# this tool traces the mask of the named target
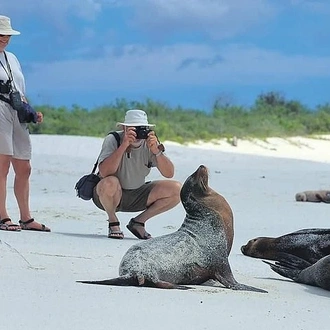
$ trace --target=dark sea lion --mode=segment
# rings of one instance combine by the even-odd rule
[[[298,283],[301,283],[322,288],[326,290],[330,290],[330,254],[318,260],[315,264],[311,264],[300,258],[292,256],[287,257],[286,259],[280,262],[276,262],[275,264],[265,261],[264,262],[270,265],[271,269],[277,273],[285,277],[289,278]]]
[[[325,256],[330,254],[330,229],[323,229],[314,228],[310,229],[304,229],[281,236],[277,237],[260,237],[249,240],[247,244],[242,246],[241,250],[244,255],[252,257],[277,261],[285,260],[288,255],[293,255],[313,264]]]
[[[328,190],[316,190],[312,191],[306,191],[297,193],[295,196],[296,201],[309,202],[319,202],[330,203],[330,191]]]
[[[202,165],[193,174],[188,177],[183,186],[180,193],[181,201],[186,211],[186,216],[182,225],[176,232],[141,242],[130,247],[122,259],[119,268],[119,277],[111,279],[98,281],[78,281],[83,283],[122,286],[126,285],[139,286],[148,286],[171,289],[189,289],[184,285],[198,285],[210,280],[218,281],[225,287],[235,290],[244,290],[262,292],[266,291],[239,283],[235,280],[229,264],[228,257],[233,241],[233,214],[231,208],[224,197],[220,195],[208,186],[208,172],[206,167]]]

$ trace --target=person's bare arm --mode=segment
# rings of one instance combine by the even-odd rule
[[[102,161],[99,165],[99,171],[101,176],[104,177],[111,175],[113,175],[117,170],[121,161],[121,160],[129,145],[137,139],[135,138],[136,134],[134,128],[130,127],[126,127],[124,130],[124,135],[123,140],[120,146],[108,157]]]
[[[159,144],[158,140],[153,131],[152,131],[148,134],[147,143],[147,144],[151,152],[155,155],[156,155],[157,163],[157,167],[160,172],[164,177],[168,178],[172,178],[174,175],[174,166],[171,160],[164,154],[158,149]]]

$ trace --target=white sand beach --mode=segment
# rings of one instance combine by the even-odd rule
[[[223,140],[184,146],[165,141],[167,155],[172,159],[176,167],[175,179],[183,182],[201,163],[208,167],[210,175],[209,185],[224,196],[230,204],[234,212],[235,234],[233,247],[229,258],[234,276],[239,282],[267,290],[267,294],[232,290],[204,285],[185,291],[130,287],[116,287],[79,284],[76,280],[93,280],[117,277],[120,260],[130,246],[139,242],[125,227],[129,220],[134,214],[118,213],[125,236],[124,240],[107,239],[107,215],[95,207],[91,201],[83,201],[75,196],[74,185],[81,176],[91,171],[103,140],[99,138],[68,136],[32,135],[33,151],[31,185],[31,208],[34,218],[52,228],[52,233],[22,231],[17,233],[0,231],[0,269],[1,275],[0,298],[0,330],[72,330],[134,329],[138,330],[205,329],[255,329],[260,327],[268,329],[313,330],[329,329],[330,292],[319,288],[295,283],[278,275],[259,259],[248,258],[240,252],[240,247],[250,239],[260,236],[277,236],[304,228],[328,228],[330,205],[322,203],[304,203],[295,201],[295,193],[306,190],[330,189],[330,136],[309,139],[300,137],[287,139],[272,138],[266,141],[254,140],[239,140],[236,148]],[[154,236],[171,233],[179,228],[185,216],[184,208],[180,204],[173,209],[150,220],[147,224],[147,230]],[[13,193],[13,174],[11,170],[8,182],[8,209],[13,220],[18,221],[18,212]],[[161,178],[154,168],[149,176],[151,180]]]

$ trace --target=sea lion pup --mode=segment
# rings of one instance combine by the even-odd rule
[[[306,191],[297,193],[295,196],[296,201],[309,202],[319,202],[330,203],[330,191],[328,190],[317,190],[313,191]]]
[[[247,244],[241,247],[241,251],[244,255],[252,257],[277,261],[282,261],[289,255],[296,256],[312,264],[316,262],[323,257],[330,254],[330,229],[314,228],[309,229],[303,229],[278,237],[260,237],[249,240]]]
[[[83,283],[122,286],[126,285],[143,286],[150,286],[158,288],[177,289],[189,289],[184,285],[198,285],[212,279],[219,282],[226,287],[235,290],[245,290],[259,292],[267,292],[260,289],[238,283],[234,278],[229,264],[228,257],[233,241],[233,213],[227,201],[220,195],[208,186],[208,172],[205,166],[201,165],[194,173],[187,178],[180,192],[181,201],[186,212],[186,216],[182,225],[176,232],[138,243],[130,247],[122,259],[119,268],[119,277],[113,279],[97,281],[78,281]]]
[[[300,258],[293,256],[289,256],[284,260],[280,262],[276,262],[275,264],[265,261],[264,262],[270,265],[271,269],[277,273],[285,277],[289,278],[298,283],[302,283],[308,285],[320,287],[326,290],[330,290],[330,255],[327,255],[315,263],[311,264]]]

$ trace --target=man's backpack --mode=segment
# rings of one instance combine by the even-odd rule
[[[98,163],[99,157],[98,157],[95,163],[91,173],[83,176],[78,181],[75,185],[75,188],[77,196],[78,197],[84,200],[88,200],[92,199],[93,195],[93,192],[95,187],[100,180],[100,178],[95,172],[98,165]],[[111,132],[109,132],[108,135],[111,134],[116,138],[117,144],[117,149],[120,145],[120,138],[119,134],[115,131]]]

